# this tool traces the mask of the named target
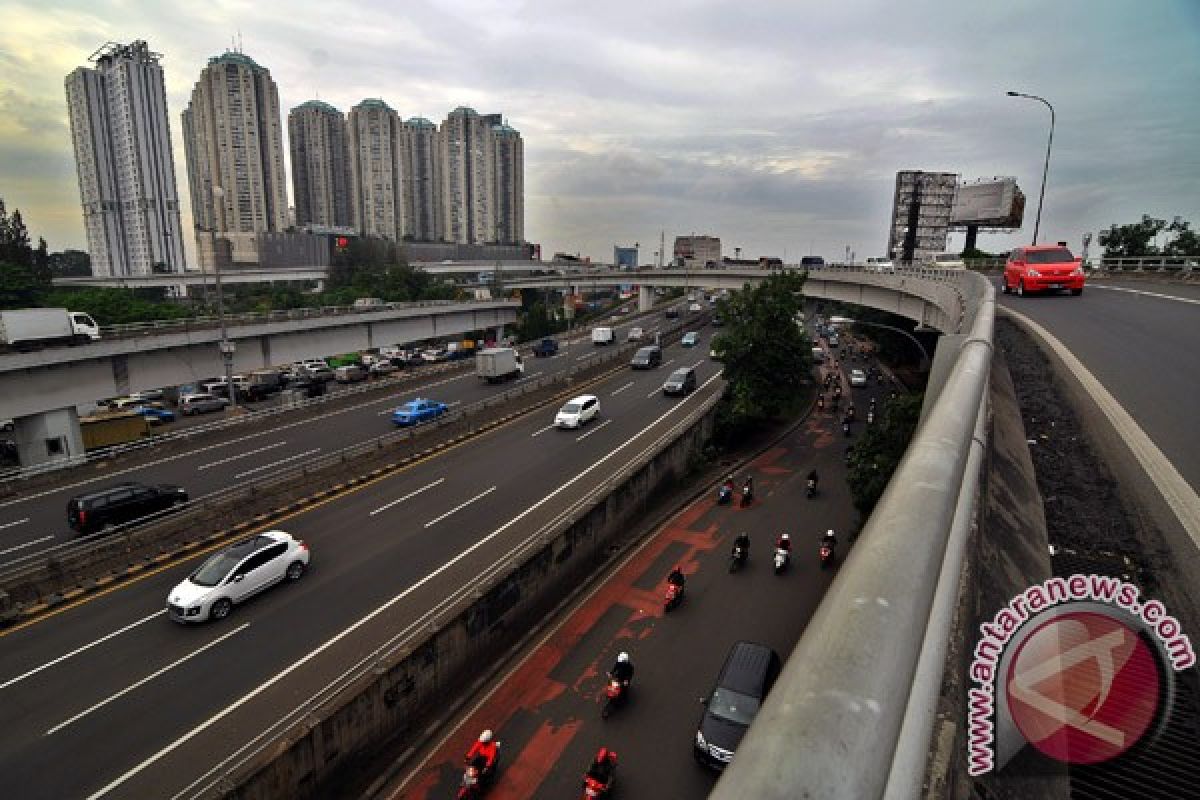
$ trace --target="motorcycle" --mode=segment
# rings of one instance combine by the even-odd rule
[[[835,555],[833,546],[827,542],[822,542],[819,549],[820,562],[822,569],[833,562]]]
[[[583,796],[584,800],[598,800],[611,797],[612,788],[615,781],[615,775],[611,775],[607,782],[602,782],[589,775],[584,775],[584,792]]]
[[[744,507],[750,505],[753,499],[753,489],[750,484],[746,484],[742,487],[741,498],[741,506]]]
[[[724,484],[719,488],[717,501],[719,505],[729,504],[731,502],[733,491],[733,487],[729,484]]]
[[[807,489],[806,493],[808,498],[812,499],[815,495],[817,490],[817,484],[816,480],[810,479],[807,482]]]
[[[774,570],[776,575],[782,574],[787,568],[790,562],[790,551],[783,548],[777,547],[775,551],[774,560]]]
[[[843,422],[843,432],[846,437],[849,437],[851,432],[850,430],[850,426],[848,422]]]
[[[746,563],[748,556],[747,549],[741,545],[735,545],[731,557],[729,568],[729,572],[735,572]]]
[[[868,411],[866,419],[866,423],[869,425],[872,425],[874,420],[874,411]]]
[[[457,796],[457,800],[479,800],[493,781],[498,760],[500,743],[496,742],[497,750],[496,758],[488,765],[481,767],[469,762],[464,770]]]
[[[682,601],[684,593],[684,587],[680,585],[668,582],[665,595],[664,606],[664,612],[669,612],[678,606]]]
[[[629,687],[628,682],[623,682],[611,676],[605,688],[606,700],[601,710],[602,718],[606,719],[617,706],[625,704]]]
[[[825,405],[824,396],[818,396],[817,406],[819,411],[824,411]]]

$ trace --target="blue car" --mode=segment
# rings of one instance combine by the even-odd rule
[[[395,410],[392,415],[392,420],[395,425],[403,427],[415,425],[437,418],[448,411],[448,406],[442,402],[425,399],[416,399],[406,403]]]
[[[134,406],[131,410],[134,413],[142,416],[148,419],[152,425],[173,422],[175,419],[175,413],[156,404],[146,404]]]

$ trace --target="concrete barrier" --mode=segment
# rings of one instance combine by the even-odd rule
[[[342,686],[324,693],[273,740],[262,743],[255,752],[215,776],[202,796],[262,800],[284,797],[303,798],[321,795],[340,771],[386,747],[399,752],[425,734],[428,725],[479,671],[478,664],[493,662],[553,610],[565,595],[586,582],[633,539],[643,515],[660,489],[684,476],[701,454],[713,431],[717,393],[673,427],[670,440],[656,451],[644,455],[561,517],[555,529],[534,533],[529,548],[507,554],[479,575],[475,585],[413,625],[415,632]]]

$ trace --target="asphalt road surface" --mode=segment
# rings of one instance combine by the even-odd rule
[[[35,492],[0,504],[0,567],[40,557],[47,549],[71,540],[75,534],[66,524],[66,502],[73,496],[122,481],[183,485],[193,500],[224,488],[268,476],[274,471],[288,468],[395,430],[389,413],[400,404],[416,397],[428,397],[457,407],[474,403],[510,389],[513,385],[488,385],[470,369],[464,372],[433,374],[416,385],[409,384],[386,396],[374,395],[336,407],[316,406],[302,419],[273,420],[261,426],[231,426],[216,443],[181,454],[152,460],[130,469],[117,462],[71,471],[69,481],[60,488]],[[525,380],[568,369],[608,350],[593,346],[585,337],[574,341],[554,358],[526,358]],[[632,324],[649,330],[666,325],[660,311],[651,315],[618,323],[619,341],[623,341]]]
[[[167,620],[163,610],[169,589],[195,568],[199,558],[168,566],[0,636],[0,766],[8,791],[24,799],[78,797],[187,797],[212,781],[210,771],[259,732],[271,730],[332,681],[400,633],[421,628],[420,620],[455,590],[471,585],[475,577],[595,488],[720,387],[718,364],[707,358],[707,333],[697,348],[669,347],[659,370],[620,372],[590,389],[600,397],[602,416],[579,432],[551,429],[555,408],[542,409],[444,453],[273,524],[308,542],[313,557],[309,572],[299,583],[276,588],[239,607],[222,623],[183,627]],[[701,388],[687,398],[664,398],[660,386],[672,368],[696,364]]]
[[[618,752],[617,798],[701,798],[710,792],[717,774],[693,761],[692,744],[701,712],[700,698],[707,695],[731,646],[740,639],[765,643],[787,658],[837,571],[819,567],[816,540],[828,527],[842,532],[840,552],[848,550],[845,533],[855,518],[845,480],[844,455],[847,444],[835,415],[816,412],[791,434],[753,460],[744,474],[753,475],[758,499],[749,508],[716,505],[715,486],[674,516],[555,627],[498,686],[424,753],[415,768],[381,794],[391,800],[429,800],[453,796],[461,775],[463,754],[481,730],[491,727],[502,742],[501,767],[488,800],[545,799],[579,796],[581,776],[602,744]],[[628,651],[637,669],[628,702],[605,720],[600,718],[605,674],[621,650]],[[662,605],[666,574],[678,563],[688,576],[686,600],[675,610],[664,613]],[[795,555],[790,571],[775,576],[771,561],[775,536],[789,531]],[[751,558],[745,570],[728,572],[731,541],[742,530],[751,536]],[[843,387],[862,413],[872,395],[883,399],[888,390],[880,387],[850,389],[843,374]],[[809,500],[805,495],[806,475],[815,466],[821,477],[819,496]],[[864,429],[861,415],[854,431]]]
[[[1041,295],[1023,298],[998,294],[999,303],[1032,318],[1059,338],[1120,403],[1195,490],[1200,490],[1200,428],[1196,416],[1195,399],[1200,393],[1200,294],[1194,286],[1126,282],[1090,282],[1082,296]]]

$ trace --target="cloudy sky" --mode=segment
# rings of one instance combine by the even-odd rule
[[[316,96],[345,110],[367,96],[381,96],[403,116],[424,116],[439,122],[458,104],[505,114],[524,137],[526,151],[526,235],[547,253],[565,249],[608,261],[614,243],[640,243],[648,263],[661,234],[710,233],[721,237],[726,254],[841,256],[848,244],[861,258],[884,251],[895,172],[902,169],[950,170],[968,178],[1015,174],[1029,199],[1025,233],[981,239],[981,247],[1001,249],[1030,236],[1049,120],[1043,105],[1003,95],[1007,88],[1044,96],[1054,103],[1058,117],[1040,238],[1078,243],[1083,233],[1149,214],[1185,217],[1200,227],[1200,0],[1004,0],[987,4],[954,0],[606,0],[597,4],[560,0],[407,0],[138,2],[134,0],[0,0],[0,194],[52,248],[85,247],[62,79],[104,42],[144,39],[163,56],[181,197],[188,196],[179,115],[205,62],[241,37],[242,51],[270,70],[281,92],[282,112]]]

